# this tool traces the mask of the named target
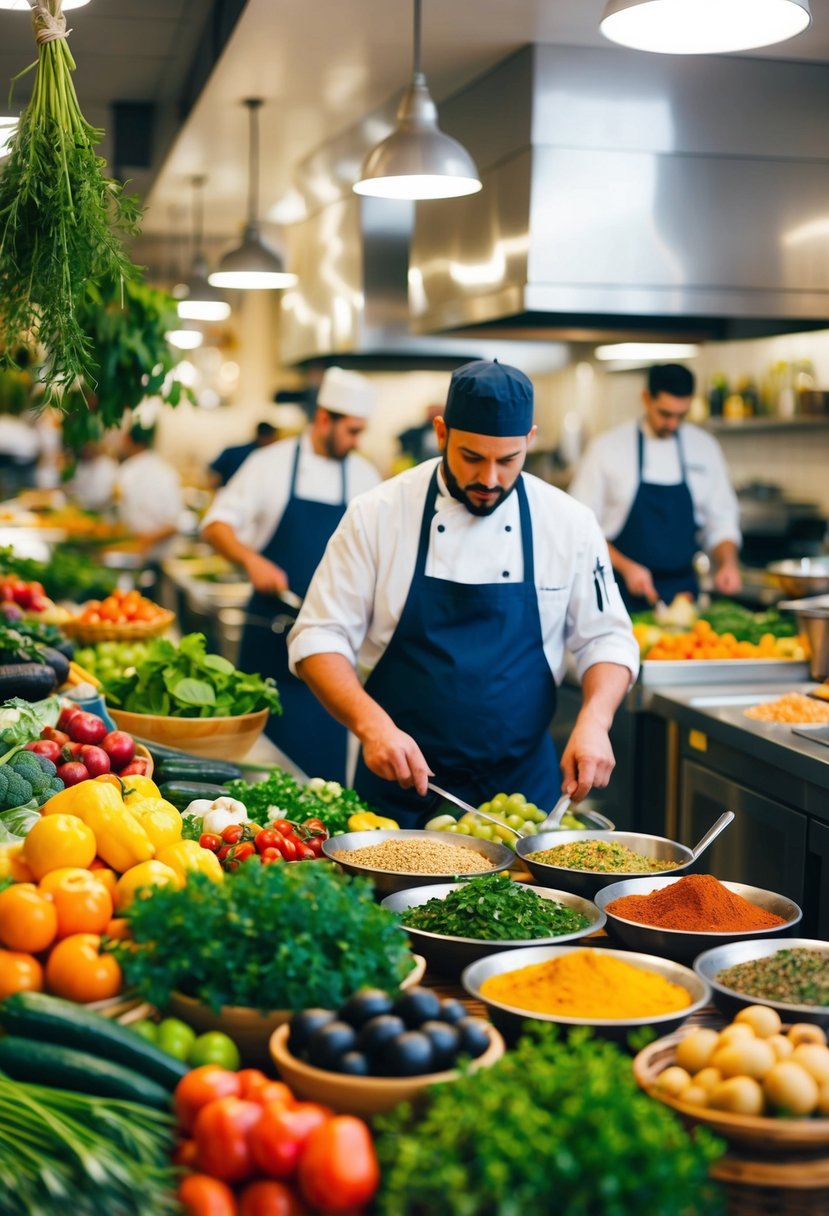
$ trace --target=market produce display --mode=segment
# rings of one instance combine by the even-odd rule
[[[81,611],[67,623],[71,626],[101,625],[106,624],[125,625],[135,623],[150,624],[170,620],[170,613],[136,590],[120,590],[116,588],[102,600],[90,599],[84,605]]]
[[[637,853],[618,843],[610,841],[585,839],[526,854],[529,859],[544,864],[571,869],[595,872],[633,874],[666,871],[677,867],[681,862],[651,857]]]
[[[132,736],[123,731],[110,731],[101,718],[74,705],[66,705],[61,710],[55,726],[44,726],[39,738],[26,744],[26,749],[56,766],[57,776],[65,786],[70,786],[111,772],[125,778],[146,774],[147,762],[144,757],[136,756],[136,745]]]
[[[185,1064],[191,1069],[209,1064],[236,1071],[241,1067],[240,1052],[234,1040],[222,1031],[208,1031],[197,1035],[193,1028],[179,1018],[168,1016],[159,1019],[145,1018],[130,1022],[128,1026],[129,1031],[157,1047],[164,1053]]]
[[[716,978],[719,983],[747,996],[790,1004],[829,1007],[829,954],[804,948],[783,948],[775,954],[735,965],[718,973]]]
[[[323,841],[328,838],[328,833],[321,821],[311,818],[299,824],[282,819],[273,820],[271,827],[261,828],[248,822],[231,821],[225,826],[221,826],[227,816],[236,815],[238,811],[224,809],[223,803],[233,803],[233,799],[221,798],[207,807],[202,822],[205,829],[199,837],[199,845],[215,854],[224,869],[233,871],[246,860],[257,860],[263,864],[314,860],[321,855]]]
[[[634,635],[639,643],[642,658],[649,660],[708,659],[762,659],[803,660],[809,657],[808,639],[798,634],[794,617],[771,609],[755,613],[729,600],[716,601],[702,613],[686,596],[678,596],[667,610],[633,614]]]
[[[4,701],[17,697],[30,701],[45,699],[67,680],[70,669],[70,662],[64,653],[34,638],[25,627],[9,623],[5,614],[0,614],[0,697]]]
[[[512,880],[506,873],[470,879],[459,889],[451,892],[443,898],[433,898],[402,913],[401,922],[406,926],[434,933],[491,941],[521,940],[574,933],[588,925],[588,919],[581,913],[554,900],[544,899]]]
[[[605,910],[613,915],[642,924],[691,932],[711,932],[736,933],[768,929],[784,924],[784,918],[757,906],[738,894],[730,891],[712,875],[697,874],[681,877],[670,885],[648,894],[623,896],[608,903]]]
[[[28,585],[32,590],[17,591],[15,597],[22,594],[24,602],[20,605],[27,612],[37,612],[44,614],[50,611],[49,600],[83,602],[95,596],[103,597],[108,595],[117,587],[117,571],[108,569],[88,554],[70,545],[61,544],[53,549],[47,561],[41,561],[16,554],[12,546],[0,547],[0,570],[4,585],[10,583],[16,587]],[[45,607],[35,608],[30,600],[48,597]],[[60,614],[64,619],[70,614],[62,609]],[[94,517],[86,516],[90,526],[94,521]]]

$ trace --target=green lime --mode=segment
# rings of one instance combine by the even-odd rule
[[[179,1019],[171,1017],[162,1020],[158,1027],[158,1033],[156,1042],[160,1049],[177,1059],[186,1062],[196,1038],[194,1030],[188,1025]]]
[[[198,1036],[193,1043],[186,1062],[193,1068],[207,1064],[214,1064],[230,1070],[237,1070],[240,1066],[241,1060],[237,1046],[229,1036],[219,1031],[210,1031]]]
[[[149,1019],[142,1019],[129,1025],[129,1029],[151,1043],[157,1044],[158,1040],[158,1024]]]

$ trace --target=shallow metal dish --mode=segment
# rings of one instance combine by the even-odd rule
[[[776,954],[779,950],[800,948],[824,952],[829,966],[829,942],[820,939],[790,938],[782,939],[765,937],[759,940],[736,942],[710,949],[699,955],[694,964],[694,971],[710,985],[713,1003],[727,1016],[732,1017],[743,1007],[754,1004],[770,1006],[778,1011],[784,1023],[807,1022],[818,1024],[829,1032],[829,1007],[786,1003],[741,993],[720,983],[716,978],[719,973],[732,966]]]
[[[661,1034],[666,1034],[680,1026],[687,1018],[709,1002],[711,991],[707,981],[683,965],[646,954],[606,949],[599,947],[589,947],[591,953],[596,952],[654,973],[685,988],[691,997],[691,1003],[682,1010],[650,1017],[626,1019],[590,1019],[532,1012],[496,1001],[482,994],[481,987],[486,980],[496,975],[549,961],[584,947],[537,946],[490,955],[466,967],[461,978],[462,985],[469,995],[485,1004],[490,1018],[509,1041],[514,1041],[521,1032],[523,1024],[528,1020],[554,1023],[569,1026],[590,1026],[603,1036],[623,1043],[632,1031],[645,1026],[655,1026]]]
[[[790,559],[774,562],[766,566],[766,571],[787,595],[796,597],[822,594],[829,591],[829,557],[805,557],[801,559]]]
[[[347,853],[389,840],[425,839],[432,840],[443,846],[455,845],[480,854],[491,862],[491,866],[465,876],[472,877],[507,869],[514,862],[514,854],[508,847],[497,843],[460,834],[425,830],[400,829],[351,832],[331,837],[322,844],[324,854],[348,873],[371,878],[378,894],[386,895],[412,887],[453,882],[458,876],[450,869],[440,874],[417,874],[409,872],[380,870],[349,861],[333,854]]]
[[[803,916],[800,907],[786,897],[777,893],[736,882],[721,882],[724,887],[755,905],[784,918],[785,923],[777,927],[740,932],[692,932],[647,925],[621,918],[608,910],[608,904],[627,895],[646,895],[673,885],[679,878],[642,876],[611,884],[597,893],[595,900],[597,907],[605,913],[607,920],[606,929],[610,938],[632,949],[644,951],[677,961],[690,963],[704,951],[736,941],[742,942],[790,933]]]
[[[591,900],[604,887],[630,878],[650,877],[687,872],[692,864],[692,848],[669,839],[642,833],[568,830],[548,832],[527,836],[516,842],[516,853],[531,872],[538,883],[574,893]],[[578,870],[548,864],[530,859],[527,854],[583,840],[606,840],[618,843],[641,855],[679,862],[678,866],[669,870],[657,871],[650,875],[614,873]]]
[[[558,902],[587,917],[590,924],[574,933],[527,939],[501,940],[497,941],[439,934],[405,926],[413,950],[427,959],[428,968],[448,977],[458,978],[465,967],[479,959],[495,953],[528,947],[576,941],[603,928],[606,916],[591,902],[571,893],[528,884],[523,887],[541,898]],[[407,889],[388,896],[382,902],[382,906],[400,914],[433,898],[443,899],[452,892],[462,887],[464,883],[451,883],[425,887],[421,886]]]

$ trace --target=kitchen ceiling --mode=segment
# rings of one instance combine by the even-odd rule
[[[412,0],[184,0],[91,0],[89,6],[68,13],[79,100],[88,119],[109,131],[104,153],[113,159],[114,104],[151,102],[157,110],[151,164],[145,169],[126,168],[148,205],[144,228],[147,238],[175,237],[183,241],[189,229],[190,177],[206,174],[205,229],[213,244],[236,240],[244,217],[247,185],[247,119],[241,101],[259,95],[267,102],[261,114],[261,215],[291,191],[295,168],[308,154],[369,113],[396,99],[411,75]],[[437,103],[520,47],[532,42],[611,47],[597,31],[605,0],[423,0],[423,68]],[[829,0],[812,0],[813,24],[807,32],[787,42],[752,54],[769,58],[829,62]],[[27,14],[0,10],[0,79],[9,79],[35,58]],[[29,77],[18,84],[18,101],[29,95]],[[643,73],[650,56],[642,53]]]

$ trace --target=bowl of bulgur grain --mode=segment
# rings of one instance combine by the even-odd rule
[[[462,876],[478,876],[508,869],[516,857],[511,849],[502,844],[459,834],[425,830],[399,829],[352,832],[331,837],[323,843],[323,853],[348,873],[371,877],[378,895],[386,895],[415,886],[430,884],[450,883]]]

